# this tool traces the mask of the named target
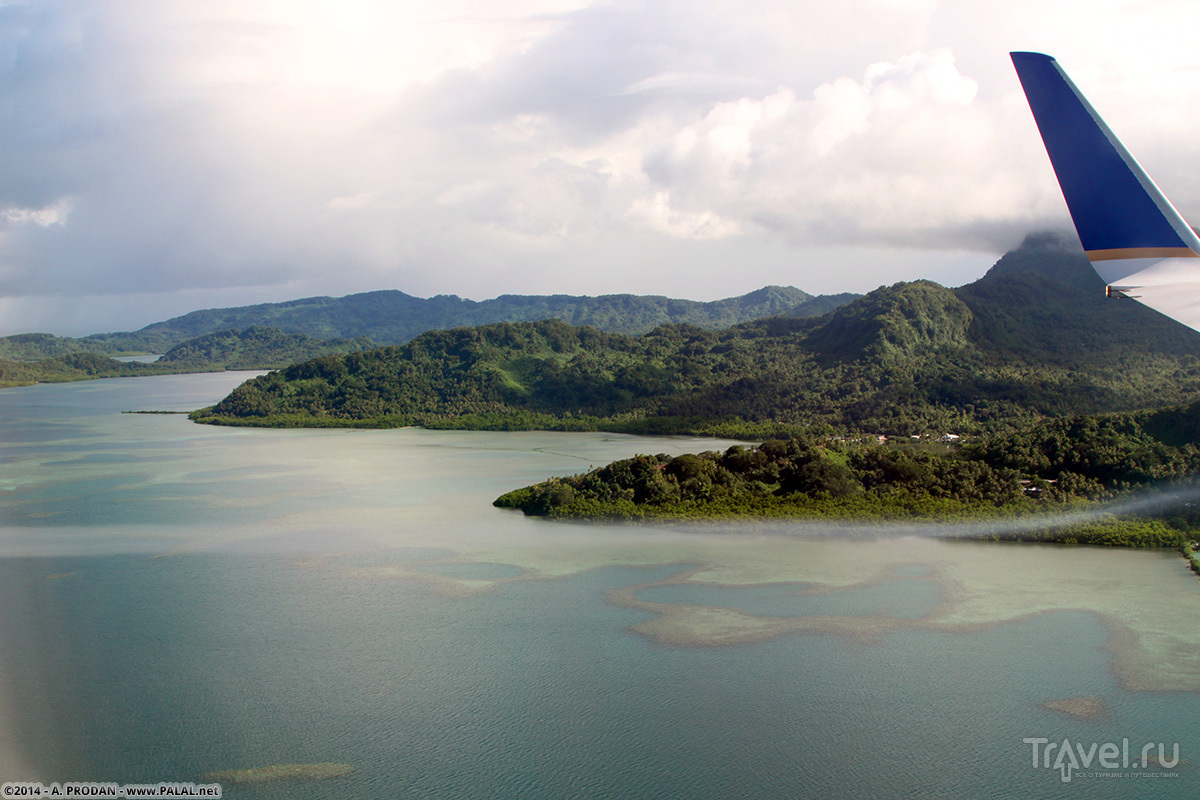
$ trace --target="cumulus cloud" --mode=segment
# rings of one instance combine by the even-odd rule
[[[699,122],[682,128],[646,158],[645,166],[652,183],[652,206],[694,216],[708,214],[726,221],[721,231],[728,236],[754,227],[783,235],[791,241],[960,248],[1003,247],[1003,242],[991,240],[998,230],[1029,224],[1024,161],[1008,160],[998,145],[1007,132],[996,108],[977,102],[978,82],[958,71],[951,50],[940,48],[903,55],[895,61],[869,63],[859,79],[842,76],[817,86],[803,99],[790,87],[763,96],[718,103]],[[1035,141],[1017,155],[1035,160]]]
[[[629,213],[630,218],[647,226],[652,229],[678,238],[703,240],[712,239],[723,239],[741,232],[742,228],[736,221],[724,219],[710,211],[687,212],[672,207],[669,192],[660,190],[651,198],[640,198],[634,201]]]
[[[850,0],[835,5],[775,0],[750,5],[688,0],[517,0],[499,5],[478,0],[347,0],[336,5],[230,0],[46,0],[0,4],[0,290],[1,308],[51,308],[61,295],[144,298],[171,295],[112,328],[150,322],[189,298],[222,296],[263,300],[388,288],[479,297],[506,292],[651,292],[712,298],[785,282],[813,291],[860,291],[903,278],[971,279],[1030,228],[1066,224],[1065,211],[1005,52],[1054,43],[1056,54],[1184,213],[1200,209],[1200,178],[1191,129],[1200,72],[1184,55],[1182,26],[1162,26],[1188,7],[1175,0],[1130,16],[1111,0],[1085,4],[1019,0],[1000,8],[927,0]],[[1129,36],[1156,43],[1141,58],[1103,48],[1099,32],[1116,20]]]
[[[64,197],[40,208],[26,208],[11,206],[0,209],[0,217],[8,222],[20,224],[29,223],[42,227],[65,224],[73,203],[73,198]]]

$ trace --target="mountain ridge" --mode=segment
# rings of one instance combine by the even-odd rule
[[[740,432],[751,438],[773,429],[820,428],[911,434],[938,429],[970,432],[1071,414],[1128,411],[1189,401],[1200,392],[1200,334],[1132,301],[1107,299],[1082,254],[1054,235],[1033,235],[977,281],[954,290],[929,281],[904,282],[881,288],[817,318],[769,317],[713,331],[682,323],[663,325],[637,338],[557,322],[503,323],[424,334],[405,345],[345,356],[317,359],[246,383],[199,420],[230,424],[285,425],[378,425],[419,424],[436,427],[535,427],[669,433]]]
[[[554,318],[620,333],[645,333],[662,324],[683,322],[716,329],[756,318],[784,314],[799,316],[821,315],[859,296],[851,293],[815,296],[794,287],[766,286],[743,295],[712,301],[696,301],[656,295],[613,294],[596,296],[576,295],[503,295],[483,301],[467,300],[451,294],[422,299],[398,290],[381,290],[337,297],[319,296],[245,306],[199,310],[145,326],[137,331],[95,334],[78,338],[31,333],[0,337],[0,358],[27,362],[81,351],[115,355],[165,351],[190,339],[220,331],[265,327],[317,339],[356,339],[365,336],[378,345],[401,344],[426,331],[501,322],[531,321]]]

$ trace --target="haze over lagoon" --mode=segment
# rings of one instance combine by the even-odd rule
[[[193,781],[211,773],[298,764],[339,777],[226,786],[230,797],[566,797],[844,797],[912,795],[935,797],[1192,797],[1197,789],[1195,721],[1200,705],[1200,586],[1175,554],[951,541],[930,536],[945,529],[878,531],[799,525],[612,526],[547,523],[490,507],[503,490],[640,452],[683,452],[728,446],[729,442],[594,434],[224,429],[193,425],[182,416],[120,414],[131,409],[186,410],[215,401],[245,375],[208,374],[37,386],[0,392],[0,567],[3,779]],[[1030,737],[1100,743],[1179,743],[1182,760],[1169,777],[1096,777],[1031,766]]]

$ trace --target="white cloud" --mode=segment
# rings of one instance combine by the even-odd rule
[[[632,219],[652,229],[676,238],[706,240],[723,239],[741,232],[741,226],[736,222],[724,219],[711,211],[689,212],[672,208],[670,192],[660,191],[650,198],[639,198],[634,201],[628,215]]]
[[[617,94],[630,95],[651,92],[662,93],[666,92],[679,93],[704,92],[737,93],[749,86],[759,88],[769,87],[766,81],[752,76],[727,75],[711,73],[667,71],[635,82],[621,89]]]
[[[866,68],[863,90],[875,98],[880,109],[892,112],[908,111],[924,100],[939,105],[969,105],[977,95],[978,85],[975,81],[960,74],[955,65],[955,58],[950,49],[942,47],[927,53],[916,52],[905,55],[895,62],[876,62]]]
[[[336,3],[298,3],[287,0],[222,0],[203,3],[155,3],[149,11],[157,26],[167,29],[190,56],[177,63],[178,75],[196,83],[221,86],[253,84],[269,85],[284,91],[332,91],[389,95],[411,84],[427,82],[448,71],[476,69],[506,55],[519,54],[563,25],[565,14],[586,6],[591,0],[520,0],[500,4],[455,0],[409,0],[400,4],[383,0],[340,0]]]
[[[697,123],[683,127],[646,156],[647,197],[636,202],[636,216],[673,235],[727,235],[755,227],[776,232],[792,241],[946,247],[979,247],[1013,218],[1013,174],[1024,174],[1021,165],[1002,159],[996,147],[999,137],[996,109],[977,102],[978,83],[957,70],[953,54],[944,47],[866,66],[861,80],[842,76],[815,87],[803,101],[790,86],[764,96],[718,103]],[[706,226],[681,221],[720,221]]]
[[[852,136],[864,134],[869,128],[871,107],[869,93],[862,84],[848,77],[843,77],[817,87],[813,93],[813,122],[806,141],[809,148],[821,157],[827,156],[835,147]]]
[[[350,212],[359,211],[370,208],[375,205],[381,195],[380,191],[367,191],[351,195],[335,197],[325,203],[325,207],[330,210],[340,212],[345,211]]]
[[[748,5],[709,0],[514,0],[500,4],[478,0],[354,0],[334,5],[271,0],[46,0],[0,6],[0,171],[0,298],[132,292],[199,298],[198,292],[337,294],[379,288],[431,293],[634,291],[713,297],[786,282],[811,291],[857,290],[921,275],[921,263],[970,279],[1029,228],[1067,223],[1063,204],[1007,57],[1008,48],[1049,48],[1185,214],[1200,222],[1200,146],[1194,139],[1200,67],[1187,42],[1191,6],[1179,0],[1128,10],[1118,1],[1020,0],[993,6],[934,0],[765,0]],[[1118,25],[1127,45],[1117,51],[1104,45]],[[686,279],[672,265],[688,263]]]
[[[44,228],[53,225],[64,225],[74,204],[74,197],[63,197],[48,205],[38,208],[26,208],[11,206],[0,208],[0,219],[17,224],[33,224]]]

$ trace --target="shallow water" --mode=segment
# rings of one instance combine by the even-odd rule
[[[341,778],[226,786],[227,797],[1128,797],[1193,797],[1200,787],[1195,721],[1200,702],[1200,585],[1170,553],[942,541],[944,529],[879,531],[803,525],[618,526],[548,523],[489,505],[504,490],[641,452],[688,452],[725,447],[727,442],[585,434],[388,431],[263,431],[195,426],[181,416],[121,414],[129,410],[186,410],[215,402],[245,375],[211,374],[100,381],[0,390],[0,778],[49,780],[198,781],[205,773],[286,764],[347,764],[354,770]],[[1030,737],[1091,743],[1179,743],[1183,762],[1165,777],[1096,775],[1032,766]],[[1069,698],[1093,698],[1091,718],[1044,707]]]

